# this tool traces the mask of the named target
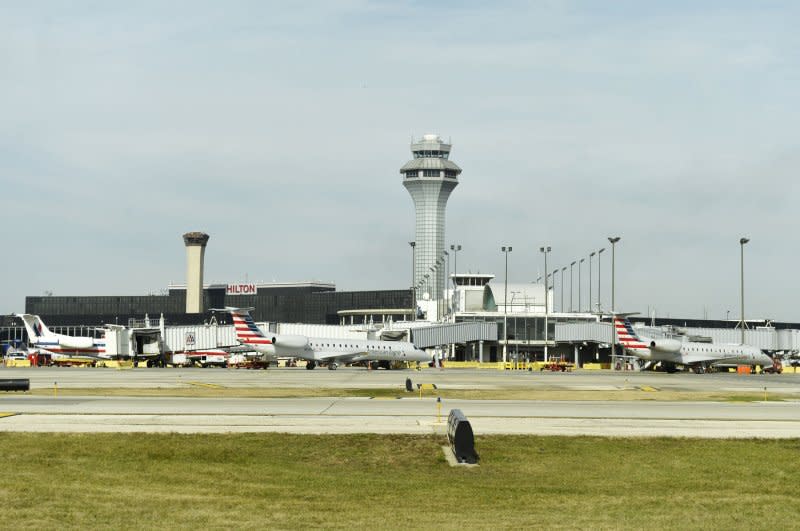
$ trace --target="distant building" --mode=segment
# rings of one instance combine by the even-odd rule
[[[25,312],[39,315],[50,325],[97,325],[105,323],[127,324],[129,319],[141,319],[146,314],[155,319],[162,313],[169,324],[194,324],[208,320],[211,314],[209,309],[220,308],[227,306],[256,308],[252,313],[256,321],[283,322],[302,322],[312,324],[338,324],[340,320],[339,311],[367,308],[413,308],[413,296],[410,290],[387,290],[344,292],[337,292],[334,284],[319,282],[298,283],[232,284],[214,284],[204,286],[202,292],[204,313],[186,314],[186,285],[171,285],[166,295],[120,296],[26,296]]]

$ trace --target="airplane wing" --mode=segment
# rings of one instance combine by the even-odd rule
[[[27,353],[33,354],[48,355],[56,357],[64,356],[61,354],[55,353],[51,351],[44,348],[38,347],[35,348],[27,349]]]
[[[344,363],[352,363],[364,360],[370,355],[367,351],[353,352],[335,352],[317,351],[314,356],[317,361],[323,361],[327,362],[334,361]]]

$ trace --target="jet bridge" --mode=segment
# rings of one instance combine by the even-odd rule
[[[497,323],[491,322],[475,322],[444,324],[410,328],[411,340],[418,348],[428,348],[453,344],[462,344],[470,342],[487,341],[498,341]]]

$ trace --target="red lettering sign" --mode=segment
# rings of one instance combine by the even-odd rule
[[[226,291],[227,295],[249,295],[257,293],[257,289],[255,284],[229,284]]]

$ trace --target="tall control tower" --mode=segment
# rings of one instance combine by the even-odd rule
[[[413,159],[406,163],[399,171],[403,176],[403,184],[411,195],[414,202],[416,214],[415,258],[415,281],[421,285],[417,293],[418,299],[423,299],[426,292],[434,300],[442,299],[445,282],[444,254],[445,246],[445,207],[451,192],[458,184],[458,176],[461,172],[459,166],[449,160],[451,145],[445,144],[437,134],[425,134],[421,140],[411,144]],[[423,280],[429,275],[428,281]]]

